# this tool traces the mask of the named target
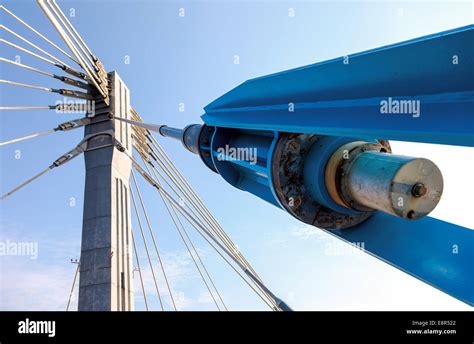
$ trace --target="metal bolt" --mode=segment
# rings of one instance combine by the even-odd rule
[[[414,197],[420,197],[426,194],[427,190],[427,189],[423,183],[417,183],[413,185],[411,192]]]

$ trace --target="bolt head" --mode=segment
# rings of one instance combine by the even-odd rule
[[[422,183],[417,183],[413,185],[412,190],[411,192],[414,197],[420,197],[426,194],[427,190],[426,186]]]

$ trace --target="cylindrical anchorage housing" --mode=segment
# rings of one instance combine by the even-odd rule
[[[327,188],[334,201],[347,208],[363,211],[379,210],[406,219],[417,219],[425,216],[433,210],[439,202],[443,188],[443,180],[441,172],[433,162],[428,159],[389,154],[381,145],[359,141],[349,143],[339,148],[331,157],[326,167],[325,178]]]

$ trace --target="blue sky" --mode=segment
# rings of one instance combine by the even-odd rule
[[[313,63],[473,23],[474,8],[470,2],[332,2],[234,1],[230,2],[190,1],[59,1],[63,11],[76,14],[70,20],[109,70],[117,70],[131,91],[131,103],[146,121],[179,127],[199,122],[205,105],[247,79]],[[365,254],[355,251],[346,252],[337,240],[322,232],[302,224],[280,210],[247,193],[236,190],[206,168],[198,158],[186,151],[176,142],[161,140],[168,153],[229,234],[273,291],[296,309],[470,309],[464,304]],[[14,256],[0,257],[0,309],[64,309],[75,269],[69,258],[79,258],[84,180],[84,163],[81,157],[53,171],[1,203],[0,240],[38,242],[38,259]],[[156,192],[142,184],[142,189],[172,281],[173,290],[180,296],[178,304],[181,309],[213,309],[211,304],[169,220],[162,211],[161,202]],[[0,190],[2,194],[44,168],[81,140],[82,129],[71,132],[54,134],[0,148]],[[469,206],[455,191],[470,169],[458,169],[459,164],[474,163],[473,149],[394,142],[393,147],[397,153],[427,157],[436,162],[444,173],[446,185],[444,198],[432,215],[473,229]],[[262,305],[198,237],[194,236],[230,309],[264,309]],[[49,111],[1,111],[0,116],[0,140],[4,140],[55,127],[58,123],[81,116],[59,114]],[[59,38],[35,1],[5,1],[4,5],[41,32],[59,42]],[[1,86],[1,106],[54,104],[58,97],[46,92]],[[2,63],[0,71],[3,79],[60,88],[61,84],[55,80]],[[22,63],[53,72],[54,68],[2,44],[1,56],[11,59],[20,54]],[[51,52],[56,52],[2,12],[0,22]],[[144,309],[137,284],[136,308]],[[463,186],[466,194],[474,194],[473,186]],[[15,38],[3,32],[1,37],[16,42]],[[154,309],[158,310],[156,296],[151,296]],[[185,16],[179,17],[179,8],[184,8]],[[146,287],[151,295],[152,289],[151,280]],[[184,103],[185,111],[179,112],[180,103]],[[294,9],[294,18],[288,15]]]

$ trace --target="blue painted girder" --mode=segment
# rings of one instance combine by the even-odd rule
[[[364,251],[442,291],[472,306],[474,305],[474,230],[462,227],[436,219],[428,217],[413,221],[404,220],[384,213],[378,212],[366,221],[354,228],[343,230],[325,231],[351,243],[358,243],[357,248],[363,243]]]
[[[343,57],[250,80],[245,82],[206,106],[202,119],[208,125],[221,127],[359,137],[369,139],[378,138],[382,139],[455,145],[474,146],[474,24],[448,31],[348,56],[348,65]],[[419,117],[411,113],[381,113],[381,101],[387,101],[391,100],[419,100],[420,108]]]

